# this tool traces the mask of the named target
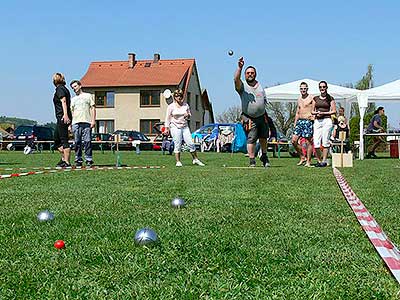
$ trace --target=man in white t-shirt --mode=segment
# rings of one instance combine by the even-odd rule
[[[267,153],[267,141],[269,134],[269,130],[265,112],[265,107],[267,103],[266,93],[260,83],[256,79],[256,75],[257,75],[255,67],[249,65],[245,70],[245,81],[241,81],[241,73],[244,66],[244,61],[243,57],[240,57],[238,63],[238,68],[235,73],[234,77],[235,89],[240,96],[242,107],[242,118],[246,125],[244,126],[247,133],[247,150],[250,161],[250,167],[255,167],[256,165],[255,156],[256,144],[257,138],[259,140],[262,152],[260,159],[264,167],[269,167],[270,165]]]
[[[76,96],[71,99],[72,123],[72,130],[74,135],[75,145],[75,163],[77,167],[81,167],[83,163],[82,154],[82,144],[83,144],[85,151],[86,166],[90,167],[93,166],[91,137],[91,132],[95,125],[96,113],[94,96],[91,94],[82,92],[81,86],[81,82],[77,80],[73,80],[70,84],[76,95]]]

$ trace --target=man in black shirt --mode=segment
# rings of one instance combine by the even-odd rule
[[[61,160],[58,162],[57,167],[63,167],[61,168],[71,167],[70,162],[70,146],[68,140],[68,128],[70,123],[72,119],[72,115],[70,107],[70,99],[71,99],[69,90],[65,86],[66,83],[64,75],[60,73],[55,73],[53,76],[53,83],[56,87],[55,93],[53,99],[57,124],[54,135],[54,147],[58,149],[61,154]]]

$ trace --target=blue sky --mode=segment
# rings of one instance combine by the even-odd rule
[[[67,81],[84,76],[90,61],[105,60],[126,60],[128,51],[136,53],[138,59],[151,59],[154,53],[160,53],[162,58],[196,58],[202,88],[207,88],[217,114],[230,106],[240,104],[233,87],[233,74],[237,65],[236,60],[239,55],[245,56],[246,63],[257,66],[259,81],[265,86],[304,78],[323,79],[335,84],[354,83],[361,78],[370,63],[374,66],[375,86],[400,78],[400,42],[398,38],[400,1],[256,1],[252,2],[234,1],[143,1],[23,1],[2,1],[0,5],[0,36],[2,43],[0,50],[0,115],[32,118],[44,122],[54,120],[52,101],[53,88],[50,77],[56,71],[65,73]],[[400,128],[400,104],[385,105],[390,124]],[[226,54],[230,48],[236,53],[232,58]]]

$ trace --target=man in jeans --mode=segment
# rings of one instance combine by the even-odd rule
[[[76,95],[76,96],[71,99],[71,109],[73,118],[72,127],[75,143],[75,163],[77,167],[81,167],[83,162],[82,155],[82,142],[85,149],[85,158],[87,167],[91,167],[93,164],[92,153],[91,134],[92,128],[95,128],[96,111],[94,98],[92,94],[82,92],[81,86],[81,82],[77,80],[73,80],[70,84]]]

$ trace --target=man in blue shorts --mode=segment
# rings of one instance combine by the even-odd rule
[[[313,102],[313,96],[308,93],[308,86],[306,82],[302,82],[300,85],[300,95],[297,102],[297,108],[294,122],[295,126],[294,132],[292,138],[292,144],[295,149],[300,156],[300,160],[298,166],[304,165],[311,168],[312,143],[313,131],[313,120],[314,118],[312,114]],[[299,144],[299,138],[302,137],[306,139],[307,147],[307,154],[305,158],[304,156],[301,147]]]

